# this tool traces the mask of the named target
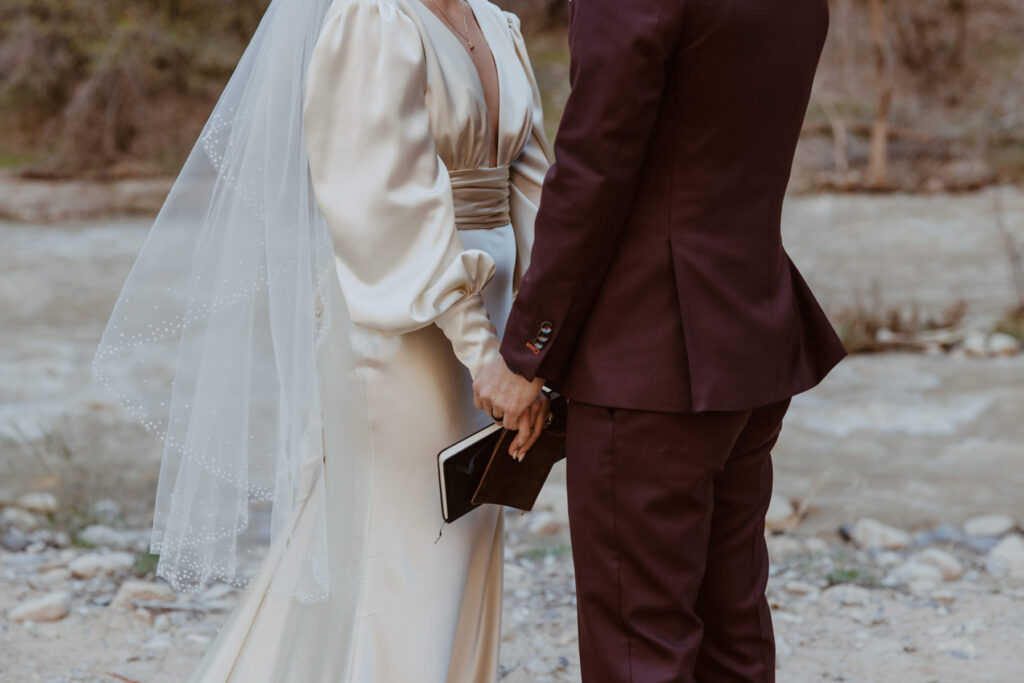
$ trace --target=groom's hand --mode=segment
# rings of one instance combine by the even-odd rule
[[[524,417],[543,387],[544,379],[537,378],[531,382],[510,370],[499,354],[495,359],[488,363],[480,373],[474,383],[474,403],[477,408],[486,412],[497,422],[509,429],[520,429],[520,418]]]

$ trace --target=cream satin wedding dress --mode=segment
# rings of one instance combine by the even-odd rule
[[[536,207],[549,158],[538,92],[516,18],[484,0],[468,0],[494,55],[500,91],[498,167],[488,167],[491,133],[481,80],[463,44],[420,0],[337,0],[328,12],[309,70],[304,115],[313,184],[335,242],[338,279],[333,284],[333,327],[321,347],[320,367],[325,445],[325,480],[313,482],[310,500],[326,497],[331,595],[325,603],[305,604],[267,589],[274,573],[291,571],[302,549],[283,542],[269,550],[260,572],[189,680],[207,683],[489,683],[497,678],[502,586],[503,536],[501,510],[488,505],[439,531],[441,520],[435,457],[439,450],[488,422],[472,405],[471,377],[495,354],[514,291],[528,263]],[[295,525],[311,525],[313,515],[298,510]]]

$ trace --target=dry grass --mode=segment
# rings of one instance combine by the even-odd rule
[[[889,306],[884,303],[880,286],[875,282],[868,302],[860,302],[853,307],[840,311],[833,322],[845,346],[850,353],[871,353],[898,350],[920,350],[928,347],[947,348],[962,340],[960,326],[967,311],[966,303],[959,301],[951,305],[937,315],[925,315],[915,306],[908,308]]]

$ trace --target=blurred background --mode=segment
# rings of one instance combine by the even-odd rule
[[[853,354],[819,387],[795,400],[776,454],[776,488],[767,536],[773,563],[770,591],[779,643],[779,681],[1014,681],[1024,667],[1024,353],[1024,5],[1018,0],[830,0],[831,26],[797,154],[784,216],[784,241]],[[160,450],[89,379],[89,364],[111,307],[156,212],[267,5],[266,0],[4,0],[0,7],[0,681],[182,681],[238,595],[222,585],[199,596],[174,596],[152,578],[155,559],[145,551]],[[578,681],[574,599],[562,473],[557,471],[535,513],[509,516],[502,679],[509,682]],[[548,131],[552,138],[569,88],[564,0],[503,0],[500,5],[520,15],[543,94]]]

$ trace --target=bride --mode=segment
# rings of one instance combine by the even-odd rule
[[[153,552],[160,555],[158,573],[178,589],[195,590],[216,579],[249,586],[190,681],[290,682],[481,683],[497,679],[503,560],[502,512],[490,505],[460,519],[437,536],[441,523],[435,453],[494,419],[473,408],[472,379],[497,353],[499,336],[531,250],[534,216],[549,158],[539,95],[516,17],[483,0],[273,0],[159,215],[121,294],[97,353],[94,369],[128,411],[162,440],[163,456],[154,517]],[[247,540],[268,508],[271,544],[255,575],[245,575]],[[545,415],[540,400],[517,426],[516,455],[528,450]]]

